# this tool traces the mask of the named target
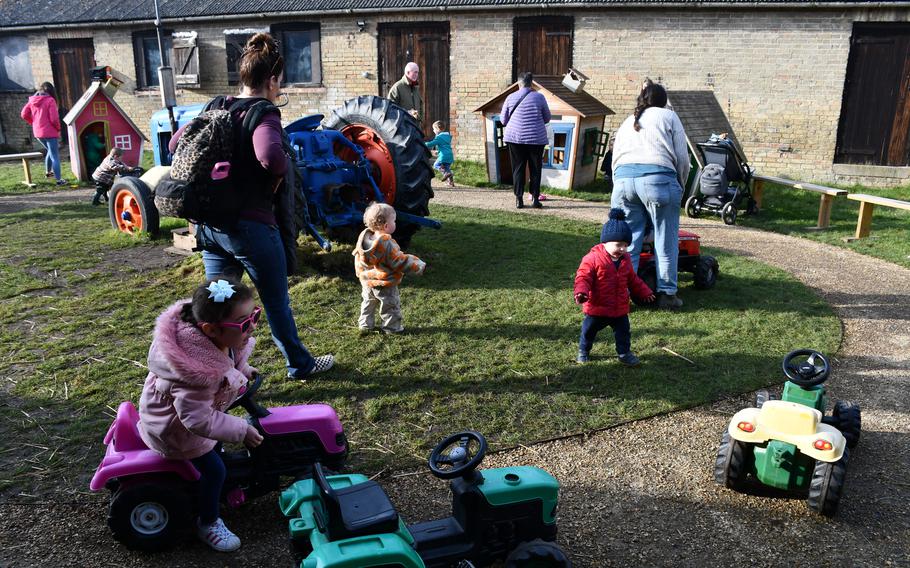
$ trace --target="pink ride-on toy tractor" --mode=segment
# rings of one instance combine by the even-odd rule
[[[105,437],[106,452],[90,483],[91,490],[109,489],[111,494],[108,523],[115,539],[130,548],[152,551],[165,549],[190,527],[190,521],[195,518],[196,484],[199,474],[190,461],[166,459],[148,448],[141,439],[138,429],[139,412],[130,401],[120,403],[117,415]],[[222,496],[229,506],[236,507],[247,500],[280,489],[282,476],[295,479],[312,476],[313,463],[319,462],[338,470],[348,455],[347,441],[340,421],[333,407],[323,404],[301,405],[264,409],[252,399],[262,382],[262,377],[256,374],[245,392],[228,408],[243,407],[249,415],[248,420],[264,438],[261,445],[252,450],[222,451],[227,473]]]

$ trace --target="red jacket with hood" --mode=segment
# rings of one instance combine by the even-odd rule
[[[574,289],[574,294],[583,293],[588,296],[588,301],[583,304],[583,310],[586,315],[602,317],[620,317],[629,314],[630,289],[636,299],[644,300],[652,294],[651,290],[637,275],[633,269],[631,258],[628,253],[624,254],[617,268],[602,244],[596,244],[582,260],[576,274]]]
[[[32,125],[33,133],[36,138],[53,139],[59,138],[61,130],[58,108],[56,101],[52,96],[45,94],[37,94],[30,97],[27,103],[23,108],[20,114],[22,119]]]

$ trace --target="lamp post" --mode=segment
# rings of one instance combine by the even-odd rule
[[[172,107],[176,106],[176,96],[174,75],[172,67],[164,65],[165,59],[164,43],[161,28],[161,22],[159,12],[158,0],[154,0],[156,33],[159,50],[159,56],[161,64],[157,69],[159,80],[159,87],[163,105],[167,108],[172,135],[176,134],[177,126]]]

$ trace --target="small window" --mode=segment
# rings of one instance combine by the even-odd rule
[[[107,116],[108,112],[107,103],[102,101],[97,101],[93,103],[93,116]]]
[[[571,161],[570,151],[574,127],[570,124],[550,122],[554,133],[554,142],[552,147],[546,146],[544,153],[544,167],[552,169],[559,169],[563,170],[568,169]]]
[[[133,37],[134,56],[136,67],[136,80],[138,88],[149,88],[158,87],[159,83],[157,70],[159,66],[169,66],[172,43],[170,31],[162,31],[165,54],[163,65],[161,59],[156,31],[150,31],[134,32]]]
[[[31,91],[35,85],[29,57],[27,39],[22,36],[0,37],[0,91],[11,91],[16,92]]]
[[[296,23],[277,26],[273,26],[272,31],[279,42],[281,51],[285,61],[285,83],[291,85],[321,85],[321,66],[320,33],[319,24],[304,24]]]
[[[596,128],[589,128],[584,131],[583,138],[583,144],[582,165],[587,165],[596,161],[598,157],[603,157],[607,151],[609,134]]]
[[[243,49],[250,37],[257,33],[269,31],[266,29],[234,29],[234,30],[224,30],[228,84],[233,85],[239,84],[239,72],[240,60]]]
[[[123,150],[132,150],[132,135],[115,135],[114,138],[114,146]]]

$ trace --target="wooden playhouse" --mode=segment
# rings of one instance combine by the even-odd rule
[[[92,83],[64,118],[67,129],[72,173],[81,181],[89,181],[94,170],[114,146],[123,149],[123,162],[130,166],[138,166],[141,156],[143,143],[147,138],[115,101],[113,97],[120,83],[106,66],[92,69]]]
[[[532,87],[545,96],[552,115],[551,120],[554,136],[553,145],[545,147],[543,159],[542,185],[562,189],[578,188],[594,181],[597,174],[599,160],[607,151],[608,134],[603,131],[605,117],[615,112],[583,90],[587,77],[572,68],[565,76],[535,76]],[[506,97],[521,88],[518,81],[473,111],[482,113],[486,163],[489,181],[501,184],[512,184],[512,167],[508,148],[503,139],[504,128],[499,119]]]

